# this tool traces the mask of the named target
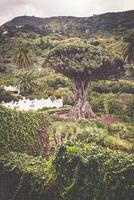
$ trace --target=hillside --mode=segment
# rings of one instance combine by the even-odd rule
[[[33,51],[34,56],[37,63],[39,58],[45,57],[46,53],[52,48],[56,46],[61,41],[68,38],[77,37],[90,40],[98,39],[102,42],[107,46],[112,49],[121,53],[122,47],[124,44],[123,37],[134,31],[134,10],[129,11],[113,13],[107,13],[99,15],[94,15],[90,17],[82,17],[84,18],[76,17],[58,17],[42,18],[31,16],[23,16],[17,17],[8,22],[4,24],[0,27],[0,66],[13,66],[12,57],[14,44],[18,39],[22,40],[22,38],[34,46]]]
[[[3,25],[2,27],[6,28],[9,30],[14,28],[15,29],[20,28],[20,29],[25,32],[28,28],[30,32],[30,27],[33,32],[38,33],[40,30],[40,33],[44,35],[55,32],[63,35],[74,36],[79,36],[77,35],[84,36],[90,36],[90,34],[97,33],[101,33],[99,32],[106,33],[104,32],[113,33],[117,32],[119,33],[123,31],[129,30],[134,28],[134,12],[132,9],[132,11],[113,13],[109,13],[98,15],[94,15],[91,17],[78,18],[76,17],[59,17],[43,18],[33,17],[27,16],[17,17]]]

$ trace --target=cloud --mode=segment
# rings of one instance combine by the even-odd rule
[[[4,23],[14,17],[24,15],[33,15],[42,17],[57,16],[90,16],[90,15],[113,11],[117,11],[130,10],[134,9],[134,1],[132,0],[115,0],[117,1],[111,0],[0,0],[0,24]]]

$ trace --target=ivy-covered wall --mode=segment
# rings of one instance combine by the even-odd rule
[[[47,115],[42,112],[37,112],[27,111],[29,112],[11,110],[4,107],[0,106],[0,150],[1,154],[9,151],[24,152],[31,155],[36,155],[34,156],[40,155],[45,156],[45,148],[47,148],[47,144],[49,139],[48,137],[48,133],[49,119]]]
[[[118,151],[114,151],[107,149],[94,145],[89,145],[78,146],[66,145],[62,145],[59,149],[54,157],[47,161],[39,157],[38,158],[30,157],[25,154],[17,153],[10,153],[10,154],[0,158],[0,199],[3,200],[68,200],[133,200],[134,194],[134,156],[129,154]],[[11,177],[12,182],[7,180],[6,181],[5,177]],[[1,191],[6,191],[5,193]]]

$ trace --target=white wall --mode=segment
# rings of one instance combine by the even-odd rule
[[[2,105],[8,108],[19,110],[26,110],[24,111],[32,110],[36,110],[44,108],[52,108],[54,107],[59,108],[63,106],[63,100],[61,99],[51,100],[50,98],[46,99],[43,98],[39,100],[36,99],[32,100],[27,99],[23,98],[23,100],[19,100],[19,102],[13,102],[13,101],[8,103],[2,102]]]

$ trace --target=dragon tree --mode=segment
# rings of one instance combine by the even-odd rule
[[[74,41],[64,43],[51,50],[48,54],[46,59],[45,64],[57,72],[62,74],[69,78],[72,82],[74,94],[75,103],[71,110],[69,111],[68,116],[71,119],[76,120],[80,118],[87,118],[85,119],[95,118],[95,113],[94,113],[88,100],[88,86],[91,81],[104,80],[111,78],[116,77],[120,75],[123,69],[123,61],[119,57],[114,55],[109,51],[98,46],[94,46],[84,42],[83,40],[72,40]]]

